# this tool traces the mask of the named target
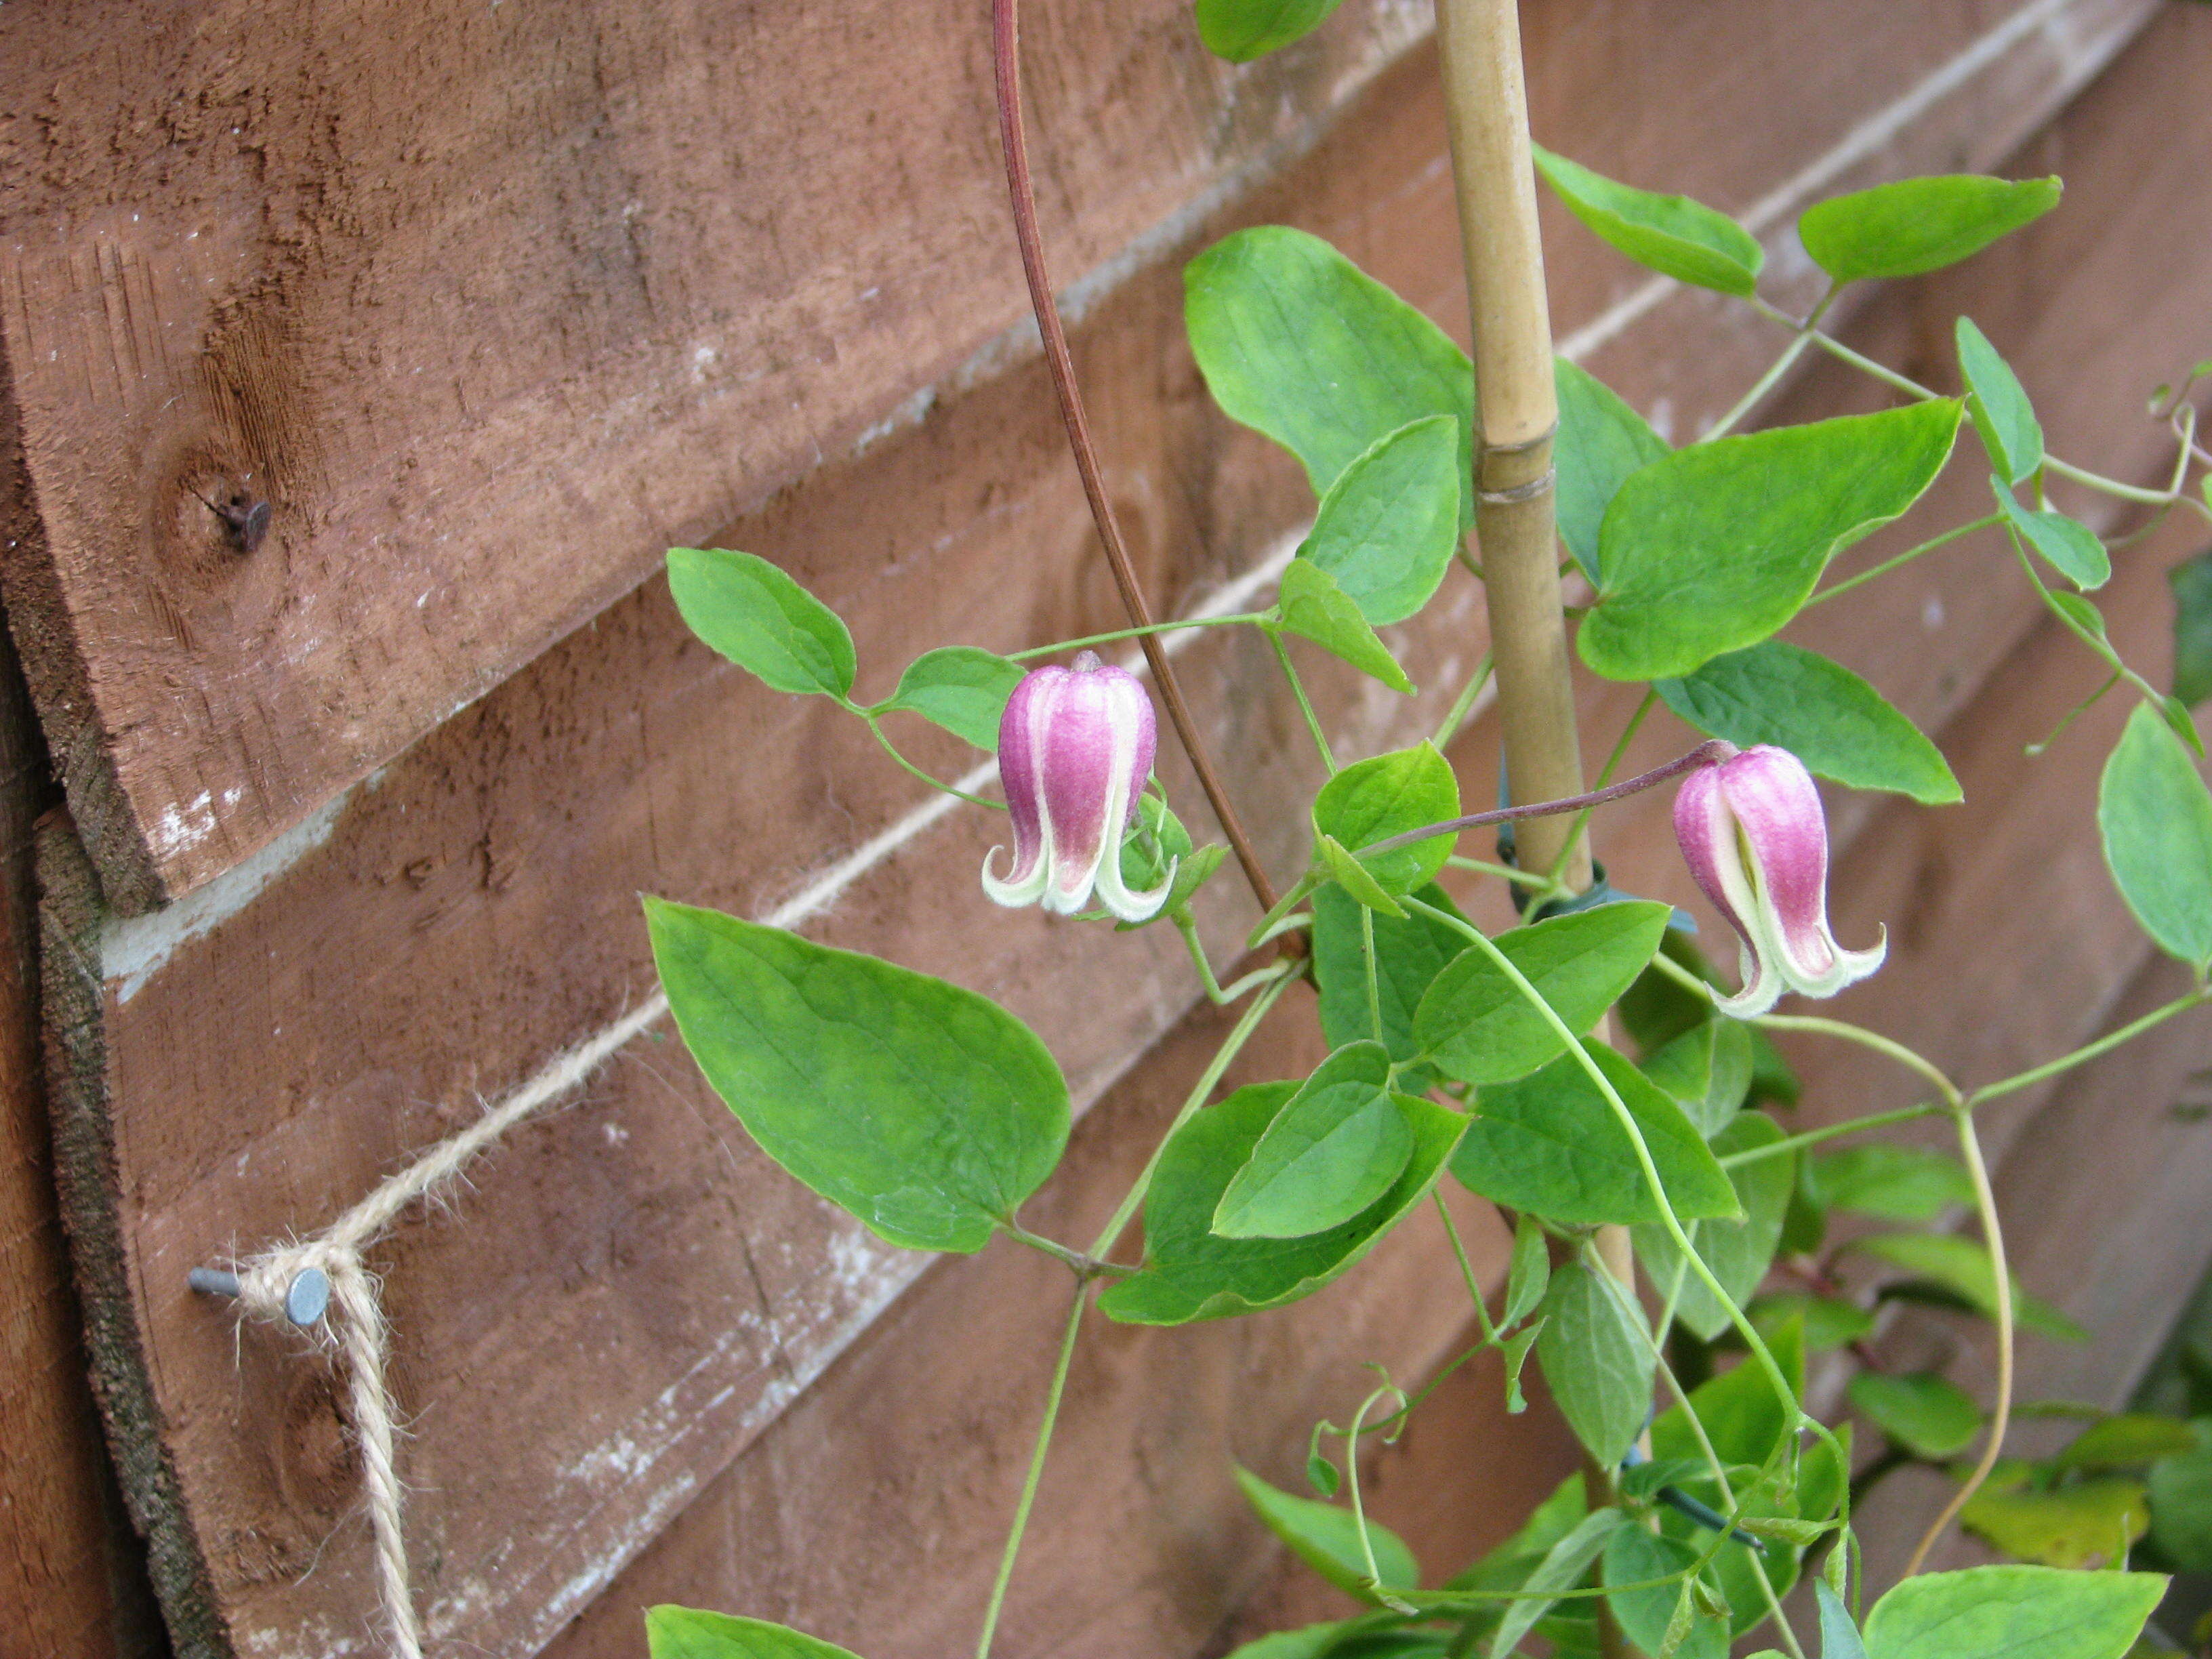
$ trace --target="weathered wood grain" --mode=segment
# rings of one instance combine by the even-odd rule
[[[100,995],[62,1026],[86,1237],[113,1237],[107,1277],[94,1275],[97,1361],[148,1405],[120,1423],[132,1498],[157,1539],[173,1620],[212,1651],[330,1652],[368,1643],[362,1534],[327,1384],[264,1332],[235,1344],[225,1317],[185,1291],[188,1267],[325,1221],[392,1166],[644,994],[651,978],[633,903],[637,888],[767,914],[915,805],[908,787],[839,716],[769,696],[688,641],[658,583],[621,602],[283,842],[158,917],[73,915],[89,883],[56,863],[55,922],[100,975]],[[517,1135],[447,1212],[410,1225],[379,1255],[398,1334],[394,1381],[412,1425],[413,1540],[432,1631],[454,1650],[534,1651],[713,1481],[667,1547],[721,1559],[749,1534],[718,1474],[913,1278],[920,1264],[872,1247],[764,1166],[672,1046],[639,1042],[599,1079],[585,1105]],[[943,403],[927,422],[830,467],[731,533],[813,585],[854,623],[868,687],[948,635],[1006,647],[1112,621],[1041,373],[1021,364]],[[1307,505],[1294,469],[1210,413],[1186,357],[1159,352],[1178,332],[1176,254],[1247,216],[1306,222],[1446,316],[1457,315],[1430,64],[1394,70],[1312,157],[1098,301],[1080,338],[1106,447],[1155,591],[1186,602],[1255,557]],[[1085,1102],[1106,1090],[1183,1012],[1189,979],[1165,944],[986,914],[971,884],[992,826],[963,815],[877,864],[811,927],[1000,995],[1046,1032]],[[1194,688],[1279,860],[1301,852],[1290,782],[1299,733],[1261,654],[1222,641],[1186,657]],[[1448,669],[1480,649],[1474,595],[1462,587],[1405,643],[1432,720]],[[1404,708],[1327,673],[1317,675],[1346,753],[1380,746],[1408,729]],[[1654,890],[1680,887],[1647,819],[1623,823],[1620,871]],[[1680,412],[1693,425],[1734,395],[1724,364],[1752,343],[1713,335],[1711,400]],[[1872,601],[1863,627],[1881,636],[1918,611],[1893,596]],[[1251,914],[1224,882],[1208,926],[1222,940]],[[915,753],[949,775],[965,763],[951,742],[915,732]],[[2022,304],[2080,304],[2057,272]],[[995,1490],[958,1510],[970,1528],[997,1522]],[[883,1398],[823,1396],[849,1421]],[[1480,734],[1466,748],[1472,789],[1488,765]],[[2184,287],[2196,273],[2179,260],[2150,274]],[[1101,997],[1109,961],[1126,994]]]
[[[183,894],[264,845],[638,581],[670,543],[704,538],[811,465],[1026,349],[993,157],[981,27],[959,7],[644,7],[609,0],[526,8],[259,5],[208,0],[147,20],[111,0],[14,9],[0,27],[0,330],[10,344],[45,539],[4,566],[13,623],[82,829],[116,906],[131,911]],[[1547,7],[1534,19],[1539,129],[1601,164],[1656,162],[1778,228],[1803,193],[1914,164],[2000,155],[2148,12],[2149,0],[1978,0],[1932,11],[1871,4]],[[1060,269],[1097,286],[1176,240],[1240,168],[1310,143],[1334,107],[1416,37],[1422,9],[1387,0],[1349,7],[1310,45],[1243,72],[1204,60],[1177,3],[1142,10],[1036,7],[1030,30],[1046,207]],[[1701,109],[1744,109],[1738,141],[1682,148],[1659,142],[1682,115],[1620,89],[1699,84]],[[1608,255],[1562,270],[1562,316],[1597,325],[1637,283]],[[207,505],[239,493],[273,505],[266,542],[242,555]],[[1688,415],[1734,361],[1722,351],[1667,374],[1665,408]],[[1663,307],[1671,322],[1717,316],[1701,299]]]
[[[160,1644],[160,1624],[108,1466],[85,1373],[85,1358],[55,1195],[42,1060],[36,946],[38,923],[33,872],[33,826],[56,792],[13,649],[0,640],[0,1654],[53,1656],[53,1659],[121,1659],[153,1651]],[[0,358],[0,538],[33,535],[5,386],[4,358]]]

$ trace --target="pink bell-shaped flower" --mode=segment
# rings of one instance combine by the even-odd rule
[[[1013,690],[1001,718],[999,750],[1000,774],[1015,835],[1012,863],[1004,878],[993,873],[998,847],[985,859],[981,880],[986,895],[1002,906],[1017,907],[1041,902],[1047,910],[1066,915],[1080,911],[1093,895],[1115,917],[1132,923],[1151,919],[1168,899],[1175,872],[1151,892],[1131,892],[1121,878],[1121,842],[1138,814],[1139,795],[1155,759],[1156,720],[1148,696],[1137,678],[1085,650],[1067,667],[1048,666],[1030,672]]]
[[[1822,804],[1812,777],[1794,754],[1762,744],[1692,771],[1680,787],[1673,811],[1677,838],[1693,878],[1741,937],[1741,992],[1716,1001],[1722,1012],[1745,1018],[1768,1012],[1785,989],[1822,999],[1875,972],[1886,956],[1886,936],[1868,951],[1845,951],[1834,940],[1826,915],[1827,836]]]

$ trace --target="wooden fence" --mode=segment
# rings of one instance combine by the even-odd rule
[[[853,623],[866,693],[947,640],[1007,650],[1118,623],[1024,310],[996,164],[982,16],[973,5],[410,4],[59,0],[0,9],[0,580],[22,671],[0,663],[0,1654],[310,1656],[376,1651],[367,1528],[328,1370],[185,1287],[188,1269],[321,1226],[393,1169],[645,1004],[654,986],[635,893],[721,905],[943,974],[1006,1001],[1052,1043],[1084,1115],[1038,1217],[1073,1229],[1103,1219],[1218,1034],[1173,943],[994,911],[974,886],[990,826],[935,808],[841,715],[770,694],[689,638],[655,570],[672,543],[744,546],[790,569]],[[1059,1270],[1009,1249],[944,1263],[886,1249],[776,1172],[736,1128],[662,1024],[626,1042],[573,1101],[513,1134],[464,1187],[380,1246],[419,1599],[438,1655],[637,1655],[641,1607],[674,1598],[787,1620],[880,1659],[957,1652],[977,1616],[1048,1363]],[[1938,380],[1954,314],[1971,311],[2023,374],[2058,449],[2132,477],[2161,464],[2143,393],[2212,348],[2212,9],[2140,1],[1532,0],[1524,7],[1537,136],[1595,167],[1735,210],[1765,240],[1780,300],[1810,279],[1788,227],[1813,198],[1915,170],[2061,171],[2064,208],[1960,270],[1875,295],[1848,329]],[[1304,225],[1462,335],[1464,307],[1426,6],[1352,0],[1309,43],[1245,70],[1204,57],[1181,0],[1031,1],[1026,29],[1044,215],[1115,497],[1156,602],[1182,611],[1262,591],[1313,505],[1297,467],[1212,409],[1181,337],[1182,263],[1241,224]],[[1799,632],[1876,683],[1943,744],[1967,801],[1937,813],[1840,799],[1839,932],[1892,928],[1892,964],[1846,1004],[1969,1078],[2009,1071],[2126,1017],[2166,984],[2101,872],[2088,804],[2118,711],[2100,708],[2024,773],[2017,755],[2096,683],[2096,667],[1966,541]],[[1250,1322],[1170,1332],[1102,1328],[1083,1352],[1006,1626],[1007,1653],[1196,1655],[1322,1605],[1242,1510],[1230,1462],[1291,1480],[1312,1419],[1344,1410],[1368,1359],[1417,1377],[1463,1337],[1434,1231],[1416,1223],[1326,1296]],[[1999,1181],[2029,1283],[2098,1332],[2094,1357],[2033,1350],[2030,1389],[2118,1399],[2207,1259],[2212,1127],[2166,1111],[2207,1054],[2206,1027],[2179,1021],[2154,1042],[2006,1109]],[[1679,437],[1725,410],[1779,343],[1755,317],[1632,269],[1546,205],[1561,345]],[[1549,1413],[1503,1416],[1492,1374],[1452,1385],[1376,1469],[1376,1503],[1439,1573],[1510,1528],[1572,1459]],[[1262,653],[1210,636],[1181,658],[1204,723],[1278,868],[1301,858],[1299,732]],[[1425,695],[1407,702],[1323,673],[1323,712],[1343,750],[1379,750],[1438,720],[1444,684],[1484,647],[1480,599],[1462,591],[1393,637]],[[2124,556],[2106,611],[2132,660],[2159,659],[2167,565],[2196,548],[2164,532]],[[1624,885],[1686,897],[1658,801],[1607,819],[1601,854]],[[1903,1103],[1899,1082],[1850,1050],[1798,1049],[1812,1115]],[[1280,1076],[1318,1056],[1310,1010],[1285,1004],[1243,1073]],[[1762,418],[1875,406],[1866,383],[1809,368]],[[1495,728],[1480,719],[1454,749],[1471,794],[1494,787]],[[1252,919],[1226,880],[1201,915],[1218,949]],[[1883,1340],[1940,1362],[1953,1333],[1905,1319]],[[945,776],[975,755],[921,727],[900,736]],[[1965,459],[1900,533],[1975,496]],[[1585,731],[1618,729],[1620,689],[1587,686]],[[1504,1236],[1468,1200],[1483,1271],[1502,1271]],[[1933,1496],[1900,1480],[1880,1501],[1898,1529]],[[269,506],[258,542],[208,508]],[[1163,757],[1170,793],[1204,823],[1188,773]],[[1655,720],[1632,760],[1683,746]]]

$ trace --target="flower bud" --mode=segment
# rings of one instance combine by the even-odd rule
[[[1827,836],[1822,804],[1812,777],[1795,756],[1777,746],[1760,744],[1691,772],[1680,788],[1673,811],[1679,843],[1693,878],[1740,936],[1742,988],[1737,996],[1717,1000],[1722,1012],[1746,1018],[1768,1011],[1785,989],[1822,999],[1873,973],[1885,959],[1887,935],[1868,951],[1848,951],[1837,945],[1826,917]]]
[[[1015,837],[1012,866],[1004,878],[992,872],[1000,848],[994,848],[984,861],[981,881],[988,897],[1011,908],[1040,902],[1048,911],[1074,915],[1096,893],[1103,908],[1127,922],[1150,920],[1166,901],[1175,874],[1150,892],[1132,893],[1121,878],[1120,842],[1138,814],[1139,795],[1152,767],[1157,724],[1148,696],[1137,678],[1085,650],[1068,667],[1049,666],[1030,672],[1012,693],[1000,722],[998,766]]]

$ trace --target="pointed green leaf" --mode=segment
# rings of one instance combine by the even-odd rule
[[[2198,1448],[2198,1439],[2188,1423],[2151,1413],[2122,1413],[2092,1424],[2059,1454],[2053,1464],[2062,1469],[2108,1469],[2139,1467],[2166,1457],[2190,1455]]]
[[[650,1659],[854,1659],[848,1650],[777,1624],[711,1612],[665,1604],[649,1608],[644,1619]]]
[[[1378,1239],[1427,1196],[1465,1125],[1459,1113],[1427,1101],[1401,1100],[1414,1133],[1414,1153],[1389,1190],[1358,1216],[1322,1233],[1295,1240],[1221,1238],[1212,1234],[1212,1220],[1230,1182],[1247,1162],[1261,1135],[1300,1086],[1293,1081],[1249,1085],[1196,1114],[1170,1139],[1152,1177],[1145,1202],[1146,1258],[1144,1269],[1111,1285],[1098,1298],[1101,1310],[1122,1322],[1171,1325],[1232,1316],[1291,1303],[1319,1289],[1364,1256]]]
[[[1952,448],[1962,406],[1954,400],[1935,400],[1885,411],[1717,439],[1656,459],[1622,483],[1600,532],[1603,586],[1577,637],[1582,658],[1595,672],[1615,679],[1647,680],[1687,675],[1714,657],[1759,642],[1793,617],[1832,556],[1909,509],[1940,471]]]
[[[1510,1328],[1534,1310],[1543,1299],[1549,1280],[1549,1257],[1547,1237],[1540,1224],[1532,1217],[1523,1215],[1516,1221],[1505,1297],[1499,1318],[1501,1326]]]
[[[2167,578],[2174,599],[2172,694],[2184,705],[2193,708],[2212,696],[2212,550],[2208,550],[2168,569]]]
[[[1224,1237],[1297,1238],[1317,1233],[1358,1215],[1391,1186],[1413,1154],[1412,1127],[1389,1089],[1390,1060],[1382,1043],[1364,1040],[1339,1049],[1321,1064],[1269,1126],[1217,1204],[1212,1231]]]
[[[1341,0],[1195,0],[1195,18],[1201,41],[1211,52],[1233,62],[1247,63],[1298,40],[1321,25],[1336,9]]]
[[[1869,1659],[2123,1659],[2164,1593],[2167,1580],[2161,1575],[2130,1572],[2075,1572],[2039,1566],[1999,1565],[1921,1575],[1904,1580],[1880,1599],[1865,1620],[1865,1643]]]
[[[2151,1468],[2148,1480],[2154,1540],[2162,1554],[2179,1570],[2192,1573],[2212,1572],[2212,1446],[2162,1459]]]
[[[721,550],[672,549],[666,556],[672,592],[685,623],[705,644],[781,692],[844,696],[851,690],[856,671],[853,641],[842,620],[781,570],[755,555]]]
[[[1468,359],[1441,329],[1316,237],[1285,227],[1264,225],[1234,233],[1193,260],[1185,271],[1187,327],[1194,356],[1218,405],[1232,418],[1255,428],[1289,449],[1304,463],[1317,497],[1377,440],[1424,416],[1448,413],[1461,424],[1458,476],[1471,478],[1474,376]],[[1471,526],[1473,501],[1462,497],[1461,527]]]
[[[1383,436],[1346,468],[1322,499],[1312,531],[1298,554],[1328,572],[1373,627],[1401,622],[1419,612],[1436,592],[1459,545],[1458,427],[1452,416],[1439,415],[1417,421]]]
[[[1995,1274],[1987,1249],[1976,1241],[1951,1235],[1896,1233],[1875,1235],[1852,1240],[1850,1247],[1899,1267],[1942,1287],[1988,1317],[1995,1318]],[[2068,1341],[2087,1341],[2087,1334],[2063,1312],[2027,1292],[2014,1277],[2012,1288],[2014,1316],[2017,1324]]]
[[[1431,917],[1416,914],[1400,921],[1376,913],[1372,925],[1377,969],[1375,985],[1383,1041],[1393,1061],[1404,1066],[1419,1053],[1412,1031],[1413,1012],[1438,972],[1466,947],[1462,937]],[[1359,904],[1340,888],[1330,884],[1314,892],[1313,957],[1322,1031],[1332,1049],[1370,1036],[1372,1027]],[[1401,1086],[1413,1093],[1425,1092],[1438,1075],[1431,1067],[1419,1066],[1401,1073]],[[1431,884],[1413,894],[1424,902],[1455,915],[1458,909],[1443,890]]]
[[[1471,1189],[1500,1204],[1553,1222],[1579,1224],[1657,1222],[1662,1215],[1626,1132],[1576,1058],[1571,1054],[1516,1082],[1481,1088],[1477,1113],[1452,1163],[1453,1173]],[[1613,1051],[1592,1040],[1588,1050],[1635,1121],[1679,1217],[1690,1219],[1735,1213],[1736,1194],[1703,1139],[1677,1106]]]
[[[1893,791],[1928,805],[1957,802],[1962,796],[1955,776],[1936,747],[1865,680],[1824,656],[1785,641],[1771,640],[1715,658],[1686,677],[1656,681],[1652,688],[1673,711],[1694,727],[1744,747],[1766,743],[1790,750],[1813,772],[1853,787]]]
[[[1954,1204],[1971,1204],[1975,1197],[1970,1176],[1955,1159],[1937,1152],[1881,1142],[1868,1142],[1841,1150],[1812,1155],[1808,1179],[1813,1192],[1822,1206],[1903,1222],[1930,1222]]]
[[[1940,1462],[1966,1449],[1981,1432],[1984,1414],[1973,1401],[1947,1379],[1931,1373],[1887,1375],[1864,1370],[1852,1377],[1846,1390],[1852,1403],[1892,1439],[1922,1458]]]
[[[1405,921],[1408,913],[1378,882],[1373,874],[1329,835],[1320,835],[1316,849],[1322,866],[1343,891],[1363,906],[1392,920]]]
[[[1991,485],[1998,505],[2023,541],[2063,576],[2085,590],[2098,589],[2111,579],[2109,555],[2096,535],[2085,526],[2059,511],[2031,509],[2022,505],[1999,477],[1992,476]]]
[[[1282,629],[1309,640],[1402,695],[1411,695],[1414,687],[1361,614],[1358,605],[1324,570],[1310,560],[1292,559],[1280,580],[1278,624]]]
[[[1237,1484],[1263,1522],[1314,1571],[1339,1589],[1373,1604],[1366,1557],[1371,1549],[1376,1571],[1372,1581],[1390,1590],[1412,1590],[1419,1583],[1419,1566],[1402,1540],[1391,1530],[1371,1520],[1365,1522],[1366,1547],[1361,1542],[1361,1522],[1346,1508],[1302,1498],[1279,1490],[1241,1467],[1235,1471]]]
[[[1674,1652],[1690,1659],[1728,1659],[1729,1638],[1728,1622],[1701,1613],[1686,1580],[1679,1585],[1656,1585],[1609,1592],[1606,1599],[1623,1633],[1644,1652],[1656,1656],[1672,1639]],[[1606,1546],[1601,1576],[1605,1585],[1638,1585],[1690,1572],[1698,1563],[1698,1553],[1687,1546],[1632,1525],[1615,1531]],[[1677,1609],[1688,1608],[1679,1632],[1675,1630]]]
[[[1709,1219],[1687,1224],[1692,1246],[1736,1304],[1747,1300],[1764,1278],[1776,1252],[1796,1181],[1795,1154],[1783,1154],[1725,1168],[1745,1216],[1743,1220]],[[1647,1224],[1634,1230],[1633,1245],[1654,1284],[1669,1294],[1679,1279],[1681,1287],[1676,1304],[1678,1319],[1699,1337],[1710,1342],[1731,1326],[1731,1314],[1687,1265],[1664,1227]],[[1763,1113],[1742,1112],[1710,1139],[1714,1152],[1723,1157],[1773,1145],[1785,1138],[1783,1130]]]
[[[1669,447],[1632,407],[1594,376],[1563,357],[1555,360],[1555,383],[1560,423],[1555,443],[1556,514],[1559,534],[1594,586],[1600,579],[1599,540],[1603,515],[1621,483],[1634,471],[1669,453]]]
[[[1344,768],[1325,784],[1314,800],[1312,817],[1316,836],[1330,836],[1354,855],[1386,892],[1395,895],[1412,891],[1431,882],[1449,854],[1453,837],[1446,833],[1381,854],[1363,854],[1365,847],[1460,815],[1457,781],[1449,763],[1432,744],[1425,741],[1407,749],[1392,751]]]
[[[1784,1322],[1796,1320],[1802,1325],[1805,1346],[1811,1352],[1829,1352],[1870,1334],[1875,1323],[1873,1316],[1848,1300],[1817,1297],[1801,1292],[1783,1292],[1760,1297],[1746,1309],[1754,1326],[1768,1338]]]
[[[1753,1052],[1748,1031],[1740,1022],[1717,1016],[1669,1040],[1638,1063],[1645,1076],[1681,1106],[1692,1122],[1709,1140],[1736,1116],[1749,1090],[1753,1071]]]
[[[2099,1569],[2123,1559],[2149,1529],[2150,1520],[2144,1486],[2137,1480],[2110,1477],[2075,1482],[2051,1489],[1981,1490],[1960,1513],[1960,1523],[2007,1556],[2057,1568]]]
[[[848,1210],[887,1242],[907,1248],[966,1253],[978,1249],[1055,1166],[1066,1141],[1070,1114],[1067,1088],[1050,1054],[1025,1024],[985,997],[877,958],[817,945],[786,931],[649,896],[644,902],[656,965],[682,1036],[710,1084],[771,1158],[817,1194]]]
[[[1640,901],[1604,904],[1507,931],[1494,940],[1498,951],[1524,975],[1568,1028],[1578,1035],[1587,1032],[1650,961],[1672,911],[1667,905]],[[1500,1083],[1525,1075],[1565,1051],[1565,1042],[1486,951],[1471,945],[1440,973],[1414,1013],[1413,1035],[1421,1049],[1448,1078],[1475,1084]]]
[[[978,647],[952,647],[931,650],[908,666],[883,712],[908,711],[933,722],[980,750],[996,751],[1000,719],[1008,699],[1026,672],[1024,665]]]
[[[1948,175],[1904,179],[1819,203],[1800,216],[1798,232],[1808,255],[1838,282],[1919,275],[1956,263],[2048,212],[2060,199],[2061,182],[2057,177],[2015,181],[1978,175]]]
[[[1628,1523],[1619,1510],[1601,1509],[1589,1513],[1549,1549],[1520,1587],[1524,1596],[1509,1604],[1489,1650],[1493,1658],[1510,1653],[1556,1601],[1558,1593],[1575,1588],[1601,1553],[1607,1540]]]
[[[1608,1469],[1618,1464],[1641,1431],[1650,1411],[1656,1360],[1641,1312],[1619,1286],[1607,1286],[1583,1262],[1565,1263],[1553,1275],[1543,1308],[1544,1324],[1537,1343],[1538,1359],[1553,1401],[1595,1462]]]
[[[2013,371],[1972,319],[1961,315],[1956,323],[1955,337],[1963,380],[1967,389],[1967,411],[1998,475],[2014,486],[2025,481],[2042,465],[2045,454],[2043,434],[2031,403]]]
[[[2153,710],[2137,706],[2101,775],[2098,816],[2106,860],[2123,898],[2152,940],[2170,954],[2200,969],[2212,961],[2212,798],[2181,742]]]
[[[1824,1579],[1816,1579],[1814,1588],[1821,1642],[1820,1659],[1868,1659],[1863,1640],[1839,1594]]]
[[[1581,221],[1600,237],[1638,264],[1683,282],[1742,297],[1753,293],[1765,254],[1757,240],[1733,220],[1686,197],[1656,194],[1618,183],[1539,146],[1532,146],[1538,170]]]

